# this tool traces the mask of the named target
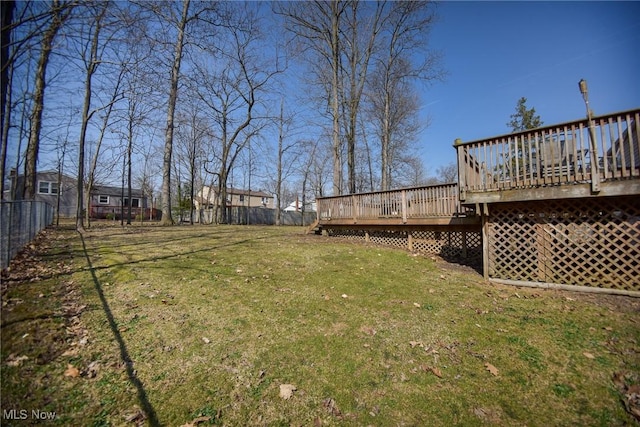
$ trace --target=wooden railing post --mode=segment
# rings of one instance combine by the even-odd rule
[[[464,201],[466,198],[466,185],[465,174],[467,165],[466,165],[464,153],[464,148],[462,145],[462,140],[458,137],[454,142],[454,147],[457,152],[458,180],[459,190],[459,197],[460,201]]]
[[[407,223],[407,205],[406,190],[402,190],[401,194],[402,212],[402,219],[403,223]]]
[[[355,194],[353,194],[351,195],[352,203],[352,215],[354,223],[357,223],[357,215],[356,202],[356,198]]]
[[[590,151],[591,155],[591,190],[594,194],[600,192],[600,183],[599,160],[597,142],[594,123],[589,111],[588,117],[589,123],[589,136],[591,143]]]

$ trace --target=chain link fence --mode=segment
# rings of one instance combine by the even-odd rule
[[[0,241],[0,265],[1,269],[5,269],[9,264],[12,258],[26,245],[35,238],[38,233],[47,226],[52,224],[54,219],[54,209],[51,205],[41,201],[3,201],[0,205]]]

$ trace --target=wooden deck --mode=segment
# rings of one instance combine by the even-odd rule
[[[336,227],[341,226],[353,226],[382,227],[388,229],[391,225],[395,228],[427,226],[461,226],[476,225],[480,223],[479,217],[475,215],[475,208],[461,205],[457,184],[443,184],[445,185],[428,186],[402,189],[390,191],[363,193],[339,196],[317,198],[319,225]]]
[[[456,141],[461,203],[468,204],[506,202],[634,195],[640,194],[640,155],[638,135],[640,135],[640,110],[636,109],[597,117],[590,123],[586,119],[470,142]]]
[[[454,261],[465,260],[471,265],[481,265],[485,278],[500,283],[557,288],[640,296],[640,141],[640,109],[596,117],[590,122],[585,119],[472,142],[456,141],[459,183],[329,197],[318,198],[318,225],[326,234],[435,254]]]

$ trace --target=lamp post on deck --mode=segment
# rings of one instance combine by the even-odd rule
[[[591,162],[591,190],[594,194],[600,191],[600,178],[598,158],[599,160],[595,128],[592,116],[592,112],[589,106],[587,82],[584,78],[579,81],[579,88],[586,106],[590,142]]]

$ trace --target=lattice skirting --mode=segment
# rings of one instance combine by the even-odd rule
[[[640,292],[640,197],[613,197],[603,198],[562,200],[539,202],[497,204],[490,206],[488,225],[489,266],[488,273],[490,278],[596,287]]]
[[[381,245],[397,247],[419,253],[440,255],[444,258],[458,258],[465,259],[471,262],[476,261],[481,262],[482,254],[481,233],[477,231],[442,231],[420,230],[396,231],[373,231],[345,229],[328,229],[327,231],[330,236],[340,237],[352,240],[366,241]]]

